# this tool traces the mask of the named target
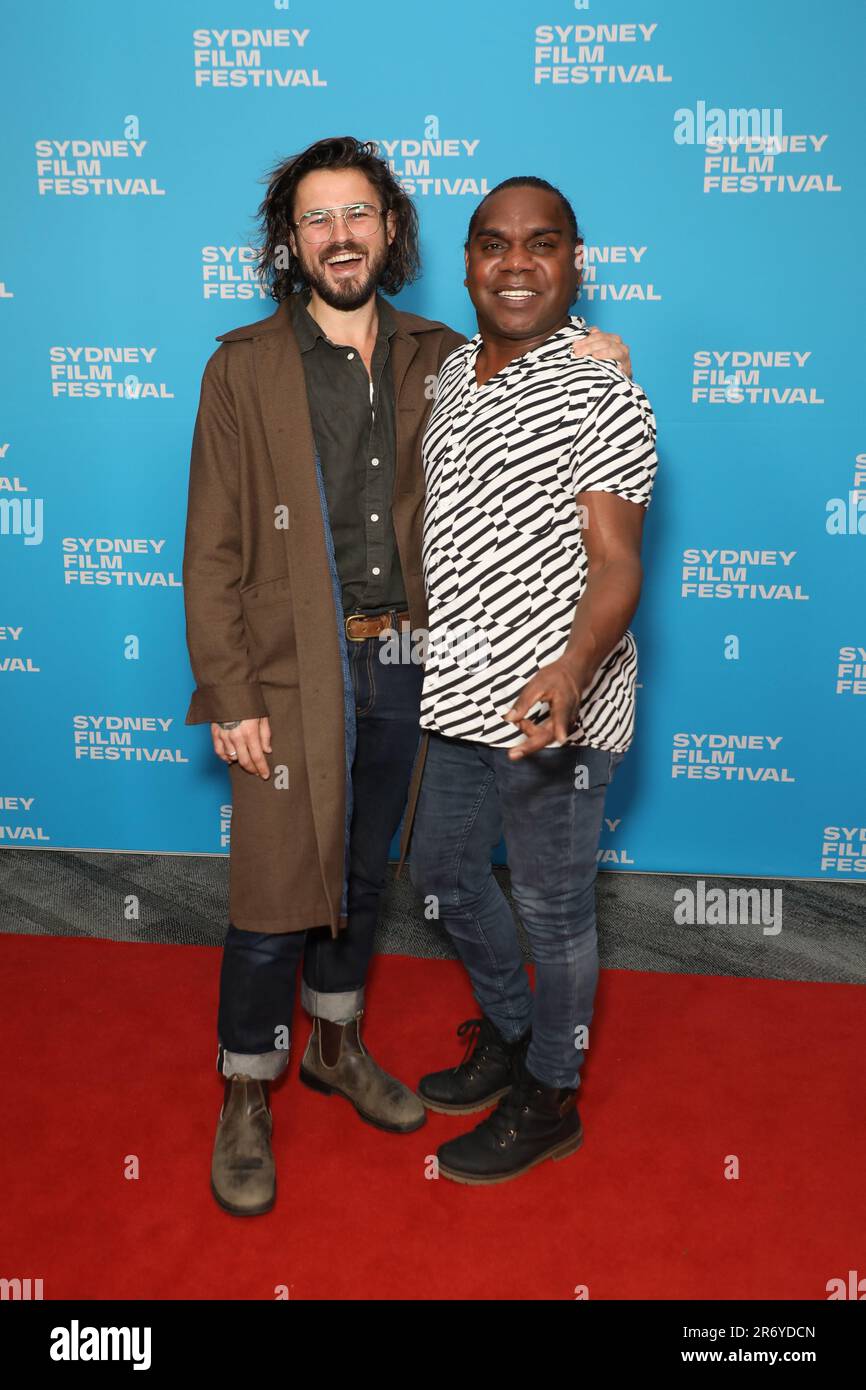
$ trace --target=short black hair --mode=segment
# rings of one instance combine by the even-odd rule
[[[278,303],[308,283],[300,262],[291,250],[289,235],[294,219],[294,200],[298,185],[305,175],[320,169],[357,169],[364,173],[376,189],[385,210],[393,212],[396,224],[395,236],[389,247],[385,270],[378,288],[393,296],[420,274],[419,231],[418,217],[414,205],[380,155],[376,144],[370,141],[362,142],[351,136],[321,139],[300,153],[280,162],[267,175],[267,192],[259,207],[260,239],[257,269],[263,284]]]
[[[544,190],[553,194],[559,199],[565,212],[568,223],[575,242],[583,242],[572,205],[565,195],[559,188],[542,178],[534,176],[515,176],[502,181],[489,191],[478,205],[470,218],[465,245],[468,247],[482,209],[489,198],[502,191],[518,187],[530,187]]]

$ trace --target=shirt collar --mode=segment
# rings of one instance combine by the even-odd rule
[[[556,353],[564,343],[572,339],[585,336],[589,331],[583,318],[576,315],[569,315],[569,322],[565,324],[536,348],[515,358],[497,373],[497,377],[514,368],[528,368],[536,362]],[[482,344],[482,336],[478,331],[467,343],[467,362],[474,372],[474,363]]]
[[[536,364],[560,353],[565,343],[587,335],[585,320],[575,315],[569,315],[569,321],[536,348],[514,359],[503,367],[480,388],[477,383],[475,372],[476,359],[482,344],[482,338],[479,331],[467,342],[463,387],[472,396],[491,387],[509,381],[515,376],[520,376],[531,371]]]
[[[331,342],[318,323],[309,312],[310,290],[307,288],[292,296],[293,324],[300,351],[304,353],[314,348],[319,339],[331,346]],[[376,298],[378,314],[378,339],[391,338],[398,328],[395,312],[392,307],[382,296],[377,294]]]

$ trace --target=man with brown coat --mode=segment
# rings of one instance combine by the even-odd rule
[[[217,1066],[225,1084],[211,1167],[212,1192],[223,1208],[239,1216],[266,1212],[276,1200],[269,1086],[287,1067],[296,970],[303,960],[302,1001],[314,1023],[299,1074],[308,1087],[347,1098],[365,1120],[388,1132],[409,1133],[425,1122],[419,1096],[379,1067],[360,1040],[364,992],[390,843],[401,818],[419,746],[420,664],[380,661],[382,633],[426,630],[427,614],[420,560],[424,491],[421,442],[442,362],[465,339],[443,324],[396,310],[379,293],[395,294],[419,272],[417,212],[373,146],[345,137],[323,140],[273,170],[260,210],[263,232],[260,272],[279,308],[268,318],[224,334],[205,367],[192,449],[183,571],[189,656],[196,683],[186,723],[210,723],[215,751],[230,767],[232,790],[229,919],[221,970]],[[580,346],[597,356],[629,361],[621,341],[596,332]]]

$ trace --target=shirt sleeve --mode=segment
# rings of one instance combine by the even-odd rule
[[[600,398],[581,423],[572,445],[570,459],[574,492],[607,491],[648,508],[658,463],[655,447],[656,421],[648,399],[639,386],[627,378],[620,376],[604,384]]]

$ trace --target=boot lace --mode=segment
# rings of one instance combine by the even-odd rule
[[[473,1064],[481,1060],[487,1051],[489,1044],[489,1039],[483,1036],[485,1032],[483,1018],[473,1018],[465,1021],[457,1028],[457,1038],[466,1039],[466,1049],[462,1059],[453,1070],[454,1074],[464,1071],[467,1077],[472,1077],[477,1069]]]
[[[525,1080],[518,1079],[510,1092],[501,1099],[493,1112],[478,1127],[487,1129],[500,1148],[505,1148],[509,1142],[514,1142],[518,1136],[521,1118],[529,1111],[528,1097],[529,1087]]]

